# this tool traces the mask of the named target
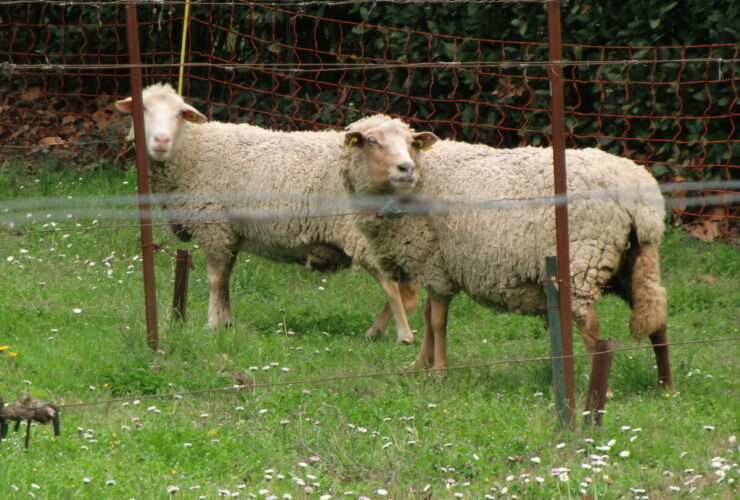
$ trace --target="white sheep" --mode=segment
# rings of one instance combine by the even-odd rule
[[[277,132],[246,124],[208,122],[206,117],[187,103],[167,84],[154,84],[143,90],[146,145],[150,163],[150,175],[153,192],[161,195],[158,202],[174,234],[184,241],[194,237],[205,254],[209,292],[208,324],[211,329],[233,321],[229,297],[229,279],[238,251],[242,249],[274,261],[299,262],[312,269],[333,270],[349,266],[353,257],[374,276],[386,294],[388,301],[366,335],[376,337],[384,332],[393,314],[396,321],[398,342],[412,343],[413,337],[405,312],[418,304],[417,285],[405,284],[399,289],[398,284],[383,278],[366,254],[364,238],[355,230],[346,216],[320,217],[300,217],[312,211],[310,195],[343,194],[337,161],[346,157],[343,146],[343,133],[335,131],[313,132]],[[238,211],[283,210],[295,216],[263,220],[238,220],[239,214],[229,219],[226,213]],[[127,113],[132,112],[133,103],[130,97],[116,102],[116,108]],[[259,198],[272,193],[274,200]]]
[[[412,213],[399,217],[399,209],[355,216],[355,225],[363,233],[386,275],[399,280],[410,279],[427,288],[429,298],[425,307],[426,329],[421,351],[413,367],[446,369],[446,326],[449,301],[461,290],[485,306],[541,315],[547,310],[543,286],[546,279],[545,256],[556,255],[554,209],[546,203],[532,203],[512,209],[486,210],[449,210],[445,213]],[[568,189],[573,198],[569,205],[569,228],[573,319],[581,332],[587,351],[592,354],[601,333],[593,302],[605,292],[616,292],[632,306],[630,329],[635,338],[650,337],[656,354],[660,385],[672,386],[666,338],[666,294],[659,281],[659,246],[664,230],[664,206],[659,187],[651,175],[635,163],[595,149],[567,151]],[[342,167],[347,192],[357,195],[398,195],[417,200],[446,198],[470,204],[470,200],[534,200],[553,196],[552,149],[527,147],[505,150],[439,139],[429,132],[416,133],[400,120],[380,115],[363,119],[348,126],[345,141],[352,159]]]

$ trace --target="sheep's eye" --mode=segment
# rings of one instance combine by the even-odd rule
[[[378,145],[378,140],[374,137],[368,137],[367,139],[367,143],[371,145]]]

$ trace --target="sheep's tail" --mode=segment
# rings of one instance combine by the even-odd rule
[[[631,246],[630,251],[631,267],[630,271],[632,314],[629,325],[633,336],[639,339],[643,339],[665,328],[667,315],[667,304],[666,291],[660,284],[659,253],[657,244],[640,244]]]

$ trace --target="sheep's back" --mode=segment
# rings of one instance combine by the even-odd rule
[[[344,239],[352,227],[346,217],[313,217],[319,208],[331,208],[343,191],[338,176],[338,162],[344,154],[341,135],[336,132],[275,132],[252,126],[210,122],[202,125],[190,125],[180,153],[169,163],[177,170],[172,174],[179,189],[191,197],[186,210],[200,218],[217,217],[229,221],[227,228],[235,232],[233,238],[241,239],[246,250],[274,260],[302,261],[315,245],[327,244],[344,250]],[[200,234],[208,230],[199,226]]]
[[[470,206],[461,211],[431,218],[437,231],[450,277],[476,299],[487,304],[500,303],[525,311],[541,299],[539,285],[544,278],[544,256],[556,254],[554,210],[544,198],[553,196],[552,149],[530,147],[505,150],[443,141],[426,154],[419,190],[426,195],[449,197],[477,202],[496,200],[501,202],[485,208]],[[621,191],[615,194],[607,191],[644,185],[654,195],[658,187],[650,175],[634,163],[593,149],[589,150],[569,150],[567,155],[569,192],[577,198],[569,204],[569,235],[571,243],[572,272],[588,272],[589,268],[617,268],[621,250],[626,247],[634,215],[634,206],[641,206],[653,221],[646,233],[662,235],[662,201],[647,203]]]

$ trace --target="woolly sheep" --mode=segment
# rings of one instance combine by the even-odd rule
[[[418,304],[417,285],[405,284],[399,289],[398,284],[382,277],[365,252],[366,244],[346,216],[307,218],[296,215],[311,212],[309,194],[343,194],[335,161],[344,156],[341,133],[335,131],[313,132],[276,132],[245,124],[208,122],[205,116],[188,104],[167,84],[153,84],[142,91],[147,152],[151,160],[150,175],[153,193],[166,194],[158,200],[173,233],[185,242],[194,237],[205,253],[209,291],[208,325],[212,328],[233,322],[229,296],[229,277],[240,249],[276,261],[304,263],[308,268],[329,271],[347,267],[353,257],[374,276],[388,297],[387,302],[366,335],[371,338],[382,334],[393,316],[396,320],[398,342],[412,343],[413,337],[405,312]],[[238,210],[286,210],[296,216],[259,221],[237,220],[237,216],[227,218],[226,212]],[[279,193],[286,201],[246,201],[250,193]],[[122,112],[132,113],[133,104],[130,97],[116,102],[116,107]]]
[[[545,256],[556,255],[554,211],[551,206],[532,205],[515,209],[454,211],[400,216],[397,209],[390,218],[381,213],[355,215],[355,226],[365,235],[385,274],[398,280],[410,279],[427,288],[429,297],[425,309],[426,330],[420,353],[413,366],[419,368],[446,369],[446,329],[448,304],[462,290],[482,305],[538,315],[547,310],[542,284],[547,278],[544,267]],[[595,149],[568,150],[567,159],[569,192],[574,198],[569,204],[569,220],[573,317],[590,354],[601,334],[593,302],[606,291],[616,292],[632,306],[630,329],[635,338],[651,338],[657,360],[659,385],[672,386],[666,338],[666,294],[659,281],[659,246],[664,230],[663,200],[655,179],[635,163]],[[552,149],[528,147],[504,150],[452,141],[441,141],[429,132],[416,133],[401,121],[383,115],[368,117],[348,126],[345,138],[352,160],[343,164],[342,171],[347,192],[358,195],[393,195],[415,200],[438,198],[465,200],[526,199],[553,196]]]

